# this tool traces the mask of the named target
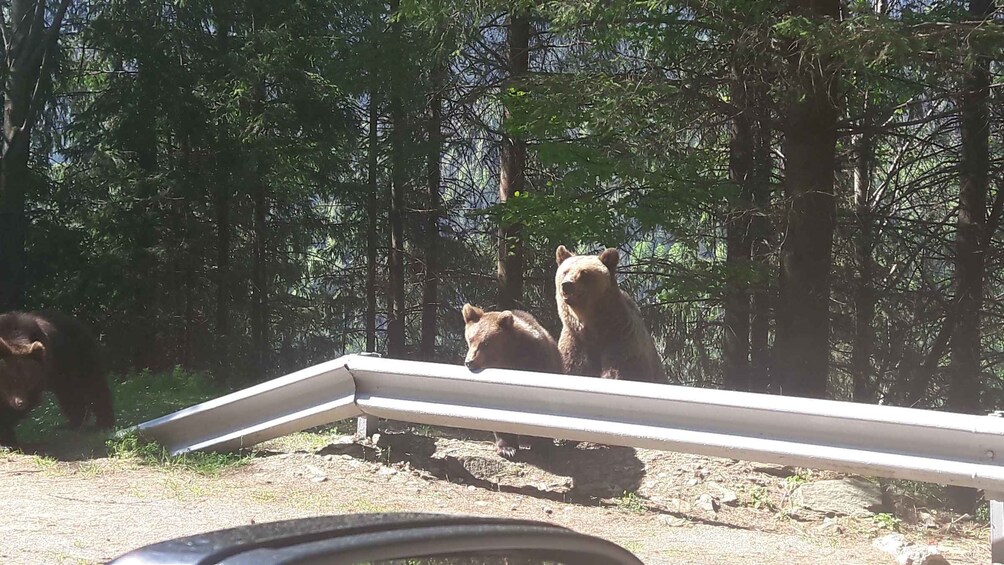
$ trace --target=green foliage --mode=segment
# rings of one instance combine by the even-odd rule
[[[873,521],[878,527],[894,531],[899,531],[901,526],[901,520],[888,513],[877,513],[872,518]]]
[[[212,453],[194,452],[177,455],[171,455],[167,449],[155,443],[145,441],[135,433],[124,433],[106,442],[110,457],[127,459],[135,459],[146,465],[170,469],[179,469],[210,477],[217,477],[227,470],[249,463],[253,456],[245,453]]]
[[[643,514],[648,510],[644,499],[633,492],[624,492],[621,497],[614,499],[615,505],[620,509],[626,512],[637,514]]]
[[[145,371],[112,379],[110,385],[112,392],[117,428],[124,429],[221,395],[227,392],[214,386],[208,375],[186,371],[176,366],[172,371],[160,373]],[[20,440],[28,442],[44,442],[66,424],[52,395],[48,394],[42,405],[37,408],[19,425],[17,432]]]

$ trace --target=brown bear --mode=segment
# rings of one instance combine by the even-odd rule
[[[645,325],[637,305],[617,284],[616,273],[619,261],[618,249],[607,249],[598,255],[574,255],[562,245],[557,248],[556,301],[562,326],[558,344],[562,358],[564,373],[575,375],[652,382],[666,382],[666,375],[652,338]]]
[[[43,393],[47,390],[52,391],[71,428],[77,428],[83,423],[89,412],[94,414],[97,426],[103,429],[111,428],[115,423],[110,390],[101,366],[97,341],[83,325],[72,317],[53,311],[39,312],[12,312],[0,315],[0,445],[16,445],[15,425],[41,402]]]
[[[562,370],[561,356],[553,337],[528,313],[520,310],[488,312],[466,303],[462,311],[465,327],[465,337],[469,348],[464,364],[475,373],[487,368],[496,368],[561,374]],[[496,451],[504,457],[513,458],[522,443],[518,435],[496,433]]]

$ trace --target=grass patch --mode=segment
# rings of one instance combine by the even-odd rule
[[[636,514],[643,514],[648,510],[644,499],[633,492],[624,492],[621,497],[614,499],[615,506],[624,511]]]
[[[145,371],[112,379],[109,383],[112,393],[118,428],[126,428],[204,401],[228,392],[213,385],[211,377],[207,374],[188,372],[176,367],[173,371],[158,373]],[[29,443],[49,442],[53,437],[73,433],[65,428],[66,422],[50,392],[41,404],[17,427],[18,440]]]
[[[181,469],[194,472],[202,476],[216,477],[226,470],[244,465],[251,461],[254,455],[246,452],[236,453],[211,453],[195,452],[178,455],[171,455],[166,448],[156,443],[143,441],[137,433],[127,433],[107,441],[109,456],[118,458],[135,459],[144,464],[165,468]]]

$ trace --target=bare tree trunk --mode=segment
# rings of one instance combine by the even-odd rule
[[[789,206],[780,267],[776,365],[783,394],[816,397],[825,397],[828,379],[829,357],[829,274],[832,258],[832,246],[836,215],[836,201],[833,190],[838,112],[834,102],[836,82],[832,69],[826,68],[826,61],[805,62],[801,46],[793,42],[789,59],[794,83],[788,100],[787,117],[784,124],[785,188]],[[840,4],[837,0],[796,0],[792,7],[796,14],[815,19],[838,16]]]
[[[524,266],[523,245],[521,234],[522,227],[519,223],[500,227],[498,254],[498,309],[520,308],[523,300]],[[526,146],[525,141],[502,132],[499,197],[503,203],[526,190]],[[528,11],[511,12],[508,25],[509,69],[510,83],[516,85],[529,70],[529,49],[530,21]],[[507,110],[503,116],[503,128],[508,120],[509,115]]]
[[[232,162],[226,158],[221,158],[214,190],[214,218],[216,226],[216,290],[215,321],[217,372],[216,379],[223,380],[229,379],[230,321],[231,282],[232,278],[230,262],[231,245],[230,206],[231,195],[230,176],[226,172]]]
[[[392,126],[391,138],[392,162],[389,215],[390,231],[390,245],[388,261],[391,298],[388,323],[388,356],[392,358],[402,358],[405,354],[405,312],[404,217],[404,196],[407,180],[407,168],[405,146],[408,126],[405,115],[401,93],[404,86],[400,76],[395,75],[390,79],[391,89],[390,107]],[[393,47],[391,53],[397,55],[401,50],[402,33],[400,21],[395,21],[391,31]],[[392,3],[393,9],[397,8],[396,3]]]
[[[0,148],[0,311],[20,308],[23,302],[26,234],[30,226],[26,213],[27,186],[31,181],[29,167],[31,133],[42,105],[40,85],[47,79],[62,22],[71,0],[61,0],[46,27],[46,0],[12,0],[8,10],[9,22],[0,14],[0,25],[3,31],[5,61],[3,92],[3,137]]]
[[[989,126],[990,62],[988,57],[976,55],[963,86],[960,121],[961,148],[960,163],[960,193],[956,240],[955,308],[957,313],[951,339],[950,387],[946,405],[952,411],[976,413],[981,409],[981,349],[980,312],[983,302],[984,290],[986,241],[990,236],[987,229],[987,210],[989,167]],[[994,0],[970,0],[969,12],[972,19],[985,19],[995,11]]]
[[[231,201],[233,197],[233,191],[231,171],[235,163],[231,149],[221,142],[215,169],[213,193],[213,213],[216,231],[216,275],[215,334],[215,350],[214,355],[216,359],[215,376],[218,381],[227,381],[230,377],[230,369],[231,329],[230,325],[233,276],[230,263],[231,245]],[[229,41],[232,24],[232,16],[224,12],[223,8],[214,4],[214,11],[221,15],[220,19],[217,23],[217,35],[219,53],[227,53],[230,48]]]
[[[366,212],[367,216],[366,243],[366,301],[365,322],[366,352],[376,352],[377,280],[377,268],[379,237],[378,231],[379,213],[379,126],[381,81],[380,64],[382,55],[381,43],[385,38],[381,14],[383,3],[373,5],[370,20],[371,62],[368,70],[369,74],[367,180]]]
[[[730,203],[725,222],[726,236],[726,259],[727,275],[724,301],[723,362],[723,378],[725,387],[732,390],[750,390],[750,332],[751,298],[750,292],[751,246],[750,222],[752,214],[751,190],[753,162],[753,133],[744,73],[737,71],[731,87],[733,102],[740,112],[733,117],[729,167],[730,179],[738,191]]]
[[[374,352],[376,347],[376,279],[378,236],[377,230],[378,218],[378,129],[379,107],[375,98],[376,92],[371,90],[368,111],[369,116],[368,135],[368,177],[367,182],[368,188],[366,208],[367,212],[367,230],[366,299],[365,328],[366,336],[366,351]]]
[[[754,77],[750,87],[752,94],[750,105],[753,115],[753,164],[751,186],[753,213],[749,223],[752,267],[755,277],[751,287],[750,350],[750,374],[749,383],[751,391],[764,392],[772,389],[769,370],[770,362],[769,338],[771,313],[770,275],[771,271],[770,256],[773,249],[771,229],[768,214],[771,203],[771,176],[772,172],[771,139],[768,86],[761,77]]]
[[[439,222],[441,211],[440,187],[441,183],[442,111],[443,88],[445,88],[445,67],[438,63],[432,72],[431,91],[429,103],[429,153],[427,157],[427,212],[425,234],[425,277],[423,291],[423,304],[420,351],[420,358],[429,361],[434,361],[437,332],[438,288],[440,275],[439,256]]]
[[[854,284],[855,325],[851,361],[851,370],[853,382],[853,400],[857,402],[875,402],[877,392],[873,381],[871,360],[875,335],[873,327],[876,301],[873,277],[874,273],[873,244],[873,219],[871,205],[871,184],[874,159],[874,142],[870,130],[871,120],[865,118],[863,132],[858,135],[854,144],[857,154],[853,176],[854,190],[855,216],[857,231],[853,244],[854,261],[857,268],[857,277]],[[866,101],[864,112],[867,117],[869,109]]]
[[[265,378],[270,372],[271,354],[268,303],[268,257],[267,253],[268,237],[269,194],[265,176],[266,167],[257,148],[251,148],[251,175],[253,210],[253,247],[251,293],[251,320],[252,348],[255,358],[257,378]],[[265,86],[263,81],[257,84],[253,112],[259,116],[264,110]]]

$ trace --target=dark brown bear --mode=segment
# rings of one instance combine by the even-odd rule
[[[530,314],[519,310],[488,312],[466,303],[463,308],[463,316],[465,323],[465,336],[469,349],[464,363],[473,373],[488,368],[496,368],[551,373],[562,373],[561,357],[554,339]],[[496,433],[496,452],[507,458],[514,457],[522,442],[518,435]]]
[[[556,301],[563,328],[558,343],[563,363],[564,372],[574,375],[652,382],[666,382],[665,372],[651,336],[634,301],[618,287],[616,277],[619,255],[617,249],[607,249],[598,255],[574,255],[563,246],[559,246],[556,251],[557,270],[556,277]]]
[[[97,341],[79,321],[58,312],[13,312],[0,315],[0,445],[16,445],[15,425],[39,404],[45,391],[52,391],[71,428],[79,427],[89,413],[93,413],[99,428],[108,429],[115,424],[109,387],[101,367]]]

